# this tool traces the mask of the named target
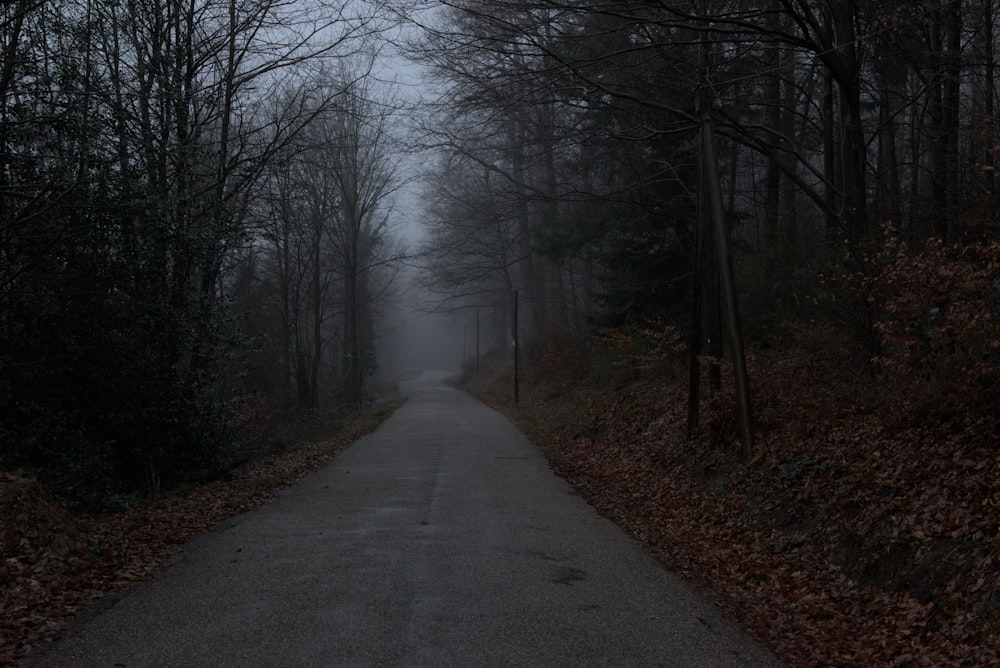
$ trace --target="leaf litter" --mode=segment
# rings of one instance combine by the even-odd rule
[[[596,508],[644,544],[664,565],[688,578],[792,666],[1000,666],[1000,448],[1000,413],[956,412],[945,417],[899,416],[900,395],[886,397],[877,383],[835,354],[794,355],[787,350],[759,353],[750,358],[758,438],[751,458],[740,460],[733,399],[726,392],[705,404],[703,436],[686,438],[687,376],[680,373],[637,375],[600,382],[563,369],[586,369],[586,364],[552,360],[523,381],[520,404],[512,405],[505,380],[482,396],[522,424],[545,449],[556,472],[569,480]]]

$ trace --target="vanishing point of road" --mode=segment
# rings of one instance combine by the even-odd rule
[[[551,472],[539,450],[503,416],[443,382],[441,374],[426,374],[403,385],[409,400],[376,431],[337,456],[329,466],[300,481],[267,506],[228,521],[184,546],[182,560],[149,582],[84,617],[38,659],[39,666],[161,667],[520,666],[622,666],[731,667],[779,665],[777,659],[722,617],[719,610],[662,567]]]

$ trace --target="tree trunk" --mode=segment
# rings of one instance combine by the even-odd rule
[[[990,196],[995,197],[998,193],[1000,158],[997,154],[997,120],[995,115],[996,79],[995,44],[995,17],[993,9],[993,0],[982,0],[983,5],[985,70],[984,75],[984,111],[987,139],[984,146],[984,165],[987,169],[987,190]],[[988,210],[984,215],[990,215]]]
[[[531,209],[528,199],[528,193],[523,185],[519,189],[517,207],[518,249],[521,257],[522,281],[525,294],[521,297],[522,310],[524,301],[528,301],[528,311],[531,315],[529,323],[521,316],[520,325],[522,340],[529,339],[545,330],[544,285],[544,275],[538,268],[532,241]],[[515,182],[519,184],[525,184],[529,178],[529,171],[525,154],[525,130],[518,125],[509,137],[513,144],[512,151],[512,171]]]
[[[960,90],[961,48],[961,0],[951,0],[940,8],[932,27],[932,51],[937,57],[937,62],[940,73],[939,86],[935,86],[933,102],[937,129],[933,152],[932,179],[933,213],[933,233],[944,240],[948,239],[952,225],[950,218],[957,213],[958,171],[958,137]]]
[[[832,240],[837,241],[841,235],[837,234],[837,223],[836,212],[839,207],[839,181],[836,163],[836,135],[833,88],[833,74],[826,70],[823,77],[822,120],[824,181],[825,225],[827,236]]]
[[[898,59],[885,55],[881,62],[882,73],[879,92],[880,105],[879,162],[878,198],[879,208],[883,220],[889,220],[898,226],[903,226],[901,177],[897,144],[898,127],[896,116],[901,86],[905,85],[905,71]]]
[[[796,125],[795,120],[798,113],[798,95],[796,86],[792,85],[796,71],[794,50],[783,49],[782,68],[789,80],[784,87],[781,124],[783,141],[795,143],[786,146],[780,157],[782,176],[779,217],[779,233],[783,247],[782,252],[786,267],[792,267],[796,256],[796,249],[798,242],[797,187],[793,177],[796,173],[797,161],[794,145],[801,142],[796,137]],[[785,281],[786,291],[791,292],[791,286]]]
[[[842,215],[848,242],[855,248],[862,243],[868,233],[866,191],[866,150],[863,126],[861,115],[860,81],[856,80],[849,84],[840,83],[840,123],[843,135],[842,151],[843,167],[844,206]]]
[[[319,236],[317,232],[317,239],[313,257],[312,276],[313,287],[312,296],[312,355],[309,373],[309,389],[308,406],[312,409],[319,409],[319,395],[320,373],[324,347],[322,326],[323,314],[323,294],[321,282],[322,278],[319,247]]]
[[[782,147],[772,144],[767,159],[764,235],[764,245],[770,257],[769,262],[775,271],[780,270],[780,263],[777,258],[779,242],[779,217],[781,205],[781,167],[779,163]],[[782,118],[790,112],[782,112],[781,76],[770,76],[766,85],[767,108],[766,117],[767,126],[776,130],[783,127]],[[768,51],[767,66],[775,71],[780,69],[780,45],[774,44]]]

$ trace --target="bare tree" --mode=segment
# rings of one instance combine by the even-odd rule
[[[267,250],[270,283],[279,306],[283,387],[288,398],[294,380],[299,407],[315,409],[335,398],[354,406],[365,398],[365,379],[373,370],[378,307],[392,286],[405,250],[395,238],[388,220],[394,194],[402,182],[399,165],[402,156],[390,127],[398,108],[391,98],[382,95],[370,72],[374,57],[369,54],[345,63],[334,70],[320,72],[310,87],[318,108],[310,108],[311,123],[286,150],[284,160],[274,165],[268,178],[261,241]]]
[[[431,310],[447,312],[464,309],[489,308],[495,312],[494,326],[499,335],[493,341],[505,350],[509,343],[508,332],[514,293],[518,284],[517,267],[523,254],[518,234],[519,219],[517,208],[502,191],[510,186],[505,181],[477,162],[458,156],[441,157],[431,186],[432,200],[427,203],[427,238],[421,253],[429,301],[425,306]]]
[[[82,470],[99,479],[91,488],[148,486],[154,492],[164,480],[209,470],[223,442],[234,381],[227,358],[235,348],[225,292],[231,257],[246,243],[253,191],[269,164],[317,114],[317,105],[305,106],[308,88],[279,116],[268,116],[259,102],[292,80],[304,80],[318,63],[346,56],[382,27],[375,15],[350,14],[360,5],[345,3],[335,10],[276,1],[215,0],[102,3],[89,0],[59,0],[51,3],[4,3],[0,8],[0,45],[6,57],[0,75],[0,258],[0,439],[26,445],[13,456],[50,464],[54,477]],[[78,377],[73,395],[54,401],[50,386],[62,377]],[[57,425],[43,442],[32,439],[30,426],[38,419]],[[39,414],[28,415],[11,396],[38,396]],[[25,373],[43,360],[51,375]]]
[[[399,249],[393,248],[384,256],[389,233],[387,212],[391,197],[401,184],[399,160],[390,129],[397,110],[389,101],[375,98],[372,80],[359,75],[356,70],[344,69],[338,73],[344,91],[336,108],[321,124],[326,138],[327,166],[331,174],[339,204],[333,224],[327,230],[338,253],[342,269],[342,298],[343,302],[342,369],[345,400],[352,405],[360,403],[364,396],[364,382],[373,361],[374,344],[370,310],[374,298],[385,288],[376,284],[376,268],[401,259]]]

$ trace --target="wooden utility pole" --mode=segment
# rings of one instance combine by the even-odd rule
[[[703,255],[706,239],[708,208],[705,195],[705,181],[704,170],[700,170],[695,232],[695,249],[692,315],[689,347],[690,353],[687,428],[688,439],[694,439],[699,430],[700,401],[701,393],[701,362],[703,335],[704,303],[708,298],[702,281],[705,270]]]
[[[703,112],[701,147],[704,178],[710,207],[717,267],[719,272],[720,293],[724,315],[726,333],[732,356],[737,403],[738,419],[743,456],[751,455],[754,438],[750,394],[743,338],[740,324],[734,277],[729,248],[722,194],[715,151],[715,137],[710,111],[707,107]]]
[[[717,159],[715,152],[715,138],[711,115],[712,102],[708,77],[708,41],[703,36],[701,59],[704,80],[697,100],[697,107],[702,115],[700,180],[696,234],[696,253],[689,378],[688,430],[689,439],[697,433],[700,407],[701,359],[704,311],[708,311],[712,318],[709,336],[717,339],[718,315],[722,311],[726,334],[731,349],[736,387],[738,418],[743,457],[751,455],[754,438],[748,377],[733,274]],[[721,350],[715,347],[722,342],[716,340],[709,352],[713,354]],[[714,248],[714,253],[707,247],[710,243]],[[713,382],[713,391],[718,390]]]

